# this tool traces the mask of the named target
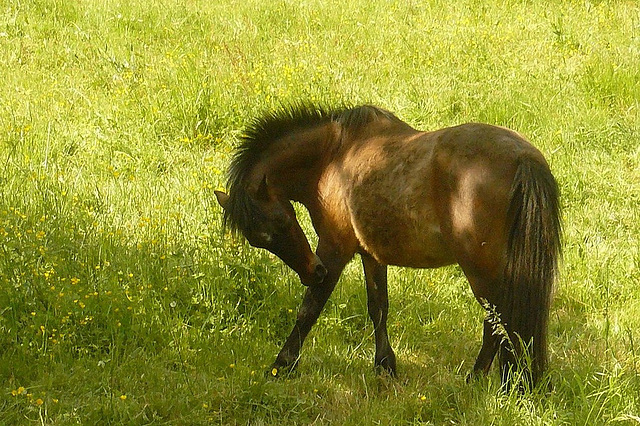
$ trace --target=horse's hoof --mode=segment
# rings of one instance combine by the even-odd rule
[[[395,369],[389,369],[382,366],[376,366],[375,371],[378,376],[382,377],[387,376],[391,378],[395,378],[397,377],[397,373]]]
[[[468,373],[465,379],[466,383],[469,384],[470,384],[477,381],[481,376],[482,375],[477,373],[479,372],[473,371],[472,371]]]
[[[397,372],[395,356],[389,356],[375,362],[375,370],[378,375],[387,375],[393,378],[397,377]]]

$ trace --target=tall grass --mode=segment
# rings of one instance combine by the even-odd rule
[[[370,423],[443,424],[640,424],[640,289],[640,131],[640,9],[634,2],[562,1],[543,2],[335,1],[89,1],[39,0],[0,2],[0,354],[0,424],[169,424]],[[300,99],[330,105],[372,102],[393,111],[417,128],[431,129],[468,121],[482,121],[510,127],[528,136],[546,155],[561,186],[565,225],[565,259],[553,306],[550,336],[552,392],[524,397],[500,393],[498,374],[468,385],[464,380],[479,348],[482,313],[458,267],[428,271],[390,270],[390,334],[399,358],[399,379],[376,377],[373,371],[373,341],[359,263],[351,264],[305,346],[298,371],[279,381],[262,376],[293,324],[302,289],[294,274],[277,260],[224,233],[212,189],[225,187],[224,171],[244,124],[262,112]]]

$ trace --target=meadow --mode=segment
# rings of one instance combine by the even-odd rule
[[[462,1],[178,0],[0,0],[0,424],[163,424],[382,424],[547,425],[640,424],[640,7],[636,1]],[[390,110],[418,129],[428,130],[475,120],[505,126],[524,134],[545,154],[561,187],[564,224],[564,259],[552,307],[549,342],[551,391],[523,395],[500,392],[498,372],[468,385],[465,381],[480,345],[483,313],[459,267],[432,270],[390,269],[390,339],[398,356],[399,378],[377,377],[373,369],[373,328],[369,321],[359,259],[351,263],[305,345],[298,369],[288,377],[272,380],[263,375],[293,325],[303,289],[295,274],[278,260],[224,231],[213,190],[225,188],[225,171],[244,127],[263,112],[302,100],[327,106],[372,103]],[[313,245],[314,233],[302,209],[298,211]]]

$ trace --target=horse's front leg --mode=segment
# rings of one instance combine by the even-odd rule
[[[367,292],[368,306],[369,315],[372,321],[374,326],[376,353],[375,354],[375,365],[376,369],[387,372],[392,376],[396,376],[396,360],[395,355],[389,343],[387,331],[388,301],[387,278],[387,266],[379,263],[372,257],[367,254],[362,254],[362,261],[364,269]]]
[[[320,246],[317,253],[327,269],[327,275],[324,281],[320,284],[307,287],[301,306],[298,313],[296,322],[292,331],[279,353],[271,368],[267,373],[273,376],[278,376],[282,369],[289,370],[295,368],[299,358],[300,350],[306,337],[317,320],[327,301],[333,291],[340,276],[349,258],[348,256],[334,256],[327,254],[323,254]]]

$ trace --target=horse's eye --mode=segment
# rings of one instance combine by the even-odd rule
[[[260,248],[266,248],[272,244],[273,240],[273,235],[267,232],[261,231],[254,231],[250,232],[246,232],[244,235],[247,240],[252,246]]]
[[[273,239],[272,235],[266,232],[260,232],[258,235],[258,237],[261,241],[262,242],[267,245],[271,244],[271,243]]]

